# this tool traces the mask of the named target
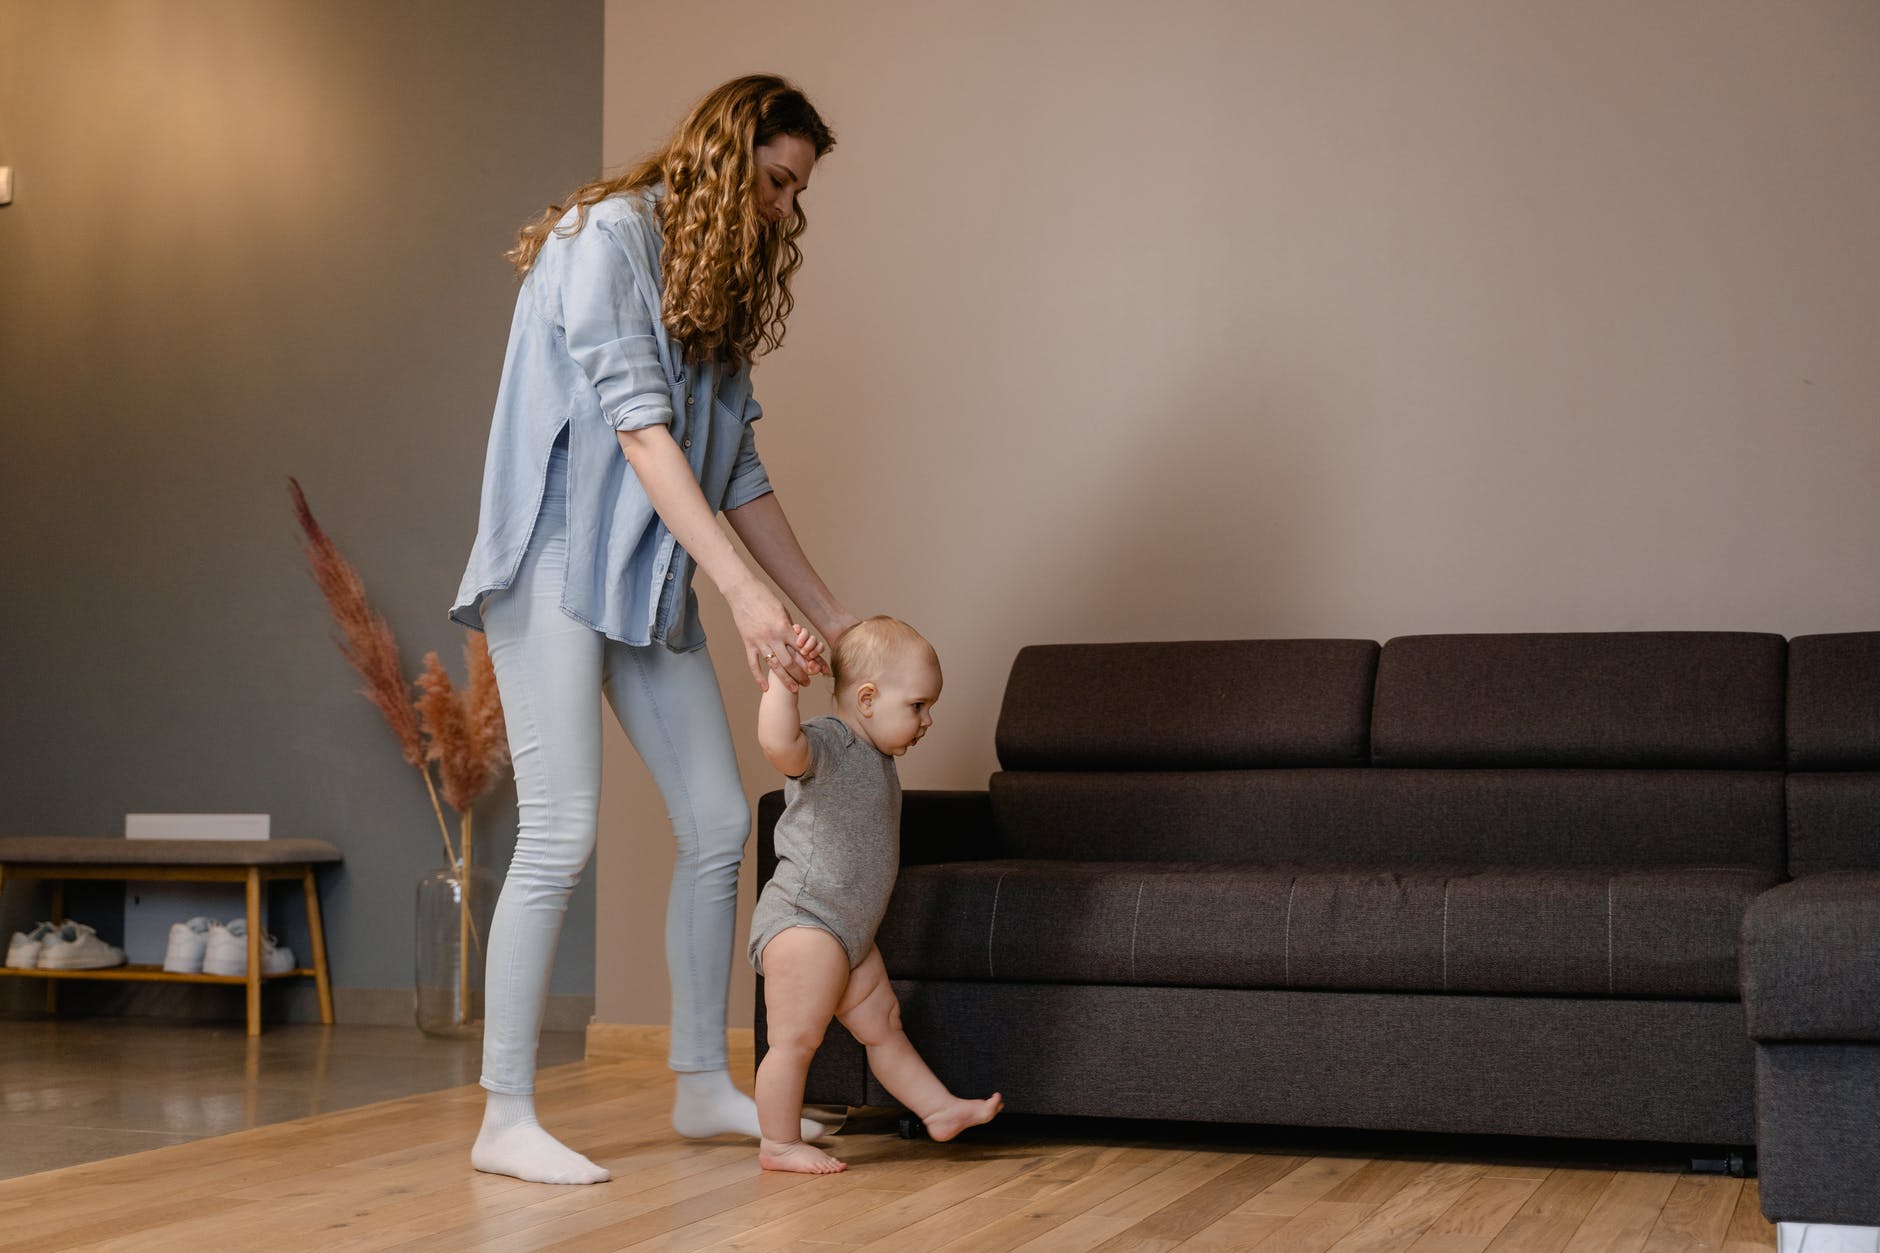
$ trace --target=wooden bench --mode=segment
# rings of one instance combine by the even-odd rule
[[[47,1008],[56,1011],[57,979],[82,979],[246,985],[247,1034],[260,1035],[260,990],[263,979],[314,977],[323,1024],[335,1021],[314,868],[343,861],[340,851],[325,841],[304,839],[232,840],[0,837],[0,894],[12,880],[50,880],[53,885],[53,920],[61,921],[64,880],[227,882],[245,884],[248,958],[246,976],[168,972],[159,965],[138,964],[91,970],[0,969],[1,976],[47,979]],[[261,900],[264,881],[299,879],[303,885],[314,964],[273,975],[261,974]]]

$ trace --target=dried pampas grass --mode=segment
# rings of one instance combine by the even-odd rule
[[[435,651],[427,653],[417,683],[421,693],[415,705],[428,745],[428,758],[437,763],[444,800],[460,813],[467,811],[486,788],[491,778],[487,761],[473,749],[465,706]]]
[[[467,631],[464,652],[468,677],[466,689],[458,693],[435,651],[427,654],[417,684],[421,693],[415,705],[428,746],[429,759],[437,762],[442,789],[447,802],[460,813],[461,872],[468,883],[474,856],[472,815],[475,802],[488,791],[510,760],[506,730],[493,666],[484,634]],[[460,942],[474,944],[481,951],[480,938],[470,924],[466,893],[460,919]],[[468,1004],[467,965],[459,971],[465,981],[459,1003]]]
[[[472,751],[484,759],[493,776],[502,772],[510,764],[510,753],[501,701],[486,636],[477,632],[467,632],[465,655],[468,679],[465,701]]]
[[[362,578],[316,521],[297,480],[288,479],[302,535],[302,549],[340,633],[339,649],[365,682],[361,691],[385,717],[406,759],[424,778],[452,874],[458,877],[459,951],[467,956],[458,963],[458,1022],[467,1021],[470,1002],[470,948],[483,949],[470,913],[474,857],[473,808],[510,762],[506,730],[493,667],[484,635],[470,631],[465,647],[467,686],[460,694],[434,651],[426,653],[415,702],[388,623],[367,604]],[[445,801],[459,814],[459,837],[455,848],[438,799],[440,781]]]
[[[409,699],[410,685],[403,674],[394,637],[384,618],[369,607],[360,575],[318,524],[296,479],[287,480],[302,533],[301,546],[315,581],[324,596],[341,635],[335,642],[365,683],[360,692],[378,709],[398,740],[406,762],[421,769],[426,756],[416,714]]]
[[[366,601],[363,580],[314,517],[298,482],[289,478],[290,491],[302,533],[302,549],[339,631],[338,647],[364,681],[361,692],[380,711],[398,741],[405,760],[423,775],[452,870],[466,874],[470,857],[471,811],[508,765],[509,751],[500,699],[485,637],[469,631],[465,651],[468,678],[466,690],[458,692],[434,651],[426,654],[413,701],[413,683],[405,677],[390,626]],[[444,799],[460,815],[460,845],[454,848],[438,798],[440,781]],[[438,764],[434,780],[431,763]]]

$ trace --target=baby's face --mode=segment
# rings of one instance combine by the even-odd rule
[[[859,706],[865,727],[876,749],[894,756],[900,756],[921,739],[932,724],[932,709],[941,694],[942,676],[938,664],[923,651],[914,656],[899,658],[870,684],[875,690],[871,699],[865,695]]]

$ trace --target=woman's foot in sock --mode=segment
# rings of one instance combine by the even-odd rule
[[[846,1171],[846,1164],[819,1149],[800,1140],[786,1144],[760,1138],[760,1167],[769,1170],[814,1174],[831,1174]]]
[[[733,1134],[761,1138],[755,1102],[732,1084],[728,1071],[677,1072],[677,1087],[671,1118],[674,1130],[686,1138],[706,1138],[723,1134]],[[800,1120],[800,1138],[812,1140],[826,1135],[827,1129],[822,1124],[806,1118]]]
[[[955,1099],[936,1114],[922,1117],[922,1122],[931,1139],[938,1142],[950,1140],[966,1128],[988,1122],[1000,1112],[1003,1106],[1002,1095],[995,1093],[984,1100]]]
[[[604,1182],[612,1178],[609,1171],[562,1144],[541,1127],[535,1115],[532,1095],[491,1093],[487,1101],[484,1121],[472,1150],[472,1164],[477,1170],[540,1183],[561,1184],[588,1184]]]

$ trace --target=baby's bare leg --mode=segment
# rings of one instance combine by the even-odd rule
[[[808,1067],[849,981],[848,955],[839,942],[826,931],[809,927],[789,927],[770,940],[759,955],[764,975],[768,1049],[756,1074],[756,1101],[760,1131],[760,1165],[766,1169],[830,1174],[846,1169],[845,1164],[801,1140],[799,1119]]]
[[[935,1141],[949,1140],[965,1128],[989,1121],[1003,1106],[998,1093],[980,1101],[957,1098],[937,1078],[916,1051],[902,1029],[898,1000],[894,995],[878,949],[872,947],[868,955],[852,973],[836,1015],[856,1039],[865,1045],[869,1068],[894,1097],[920,1118]]]

